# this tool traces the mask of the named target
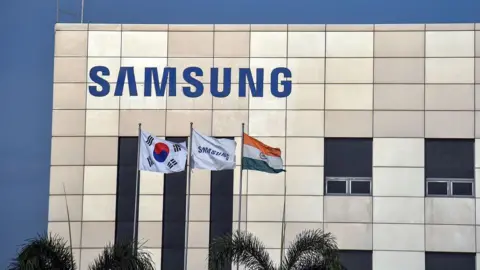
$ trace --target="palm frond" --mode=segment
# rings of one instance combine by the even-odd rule
[[[294,269],[299,270],[347,270],[340,262],[338,257],[334,258],[330,261],[326,260],[323,256],[317,253],[312,252],[308,252],[303,256],[301,258],[295,265]]]
[[[329,269],[337,269],[339,264],[338,255],[338,248],[335,239],[331,233],[326,233],[322,230],[319,229],[315,230],[306,230],[296,236],[295,240],[292,242],[284,259],[285,263],[282,267],[282,270],[303,269],[302,266],[309,262],[316,263],[316,265],[324,261],[326,266],[331,266],[335,268],[326,268]]]
[[[11,262],[7,269],[12,270],[25,270],[48,269],[76,270],[76,266],[72,256],[71,250],[68,246],[66,241],[58,235],[44,234],[28,240],[21,248],[17,256]]]
[[[210,245],[209,250],[209,270],[217,270],[222,269],[227,265],[233,262],[244,266],[248,269],[263,270],[273,270],[274,268],[272,261],[262,242],[251,233],[238,231],[233,234],[228,234],[224,236],[214,239]]]
[[[136,240],[131,242],[127,242],[112,244],[107,245],[102,252],[94,261],[89,267],[90,270],[102,270],[106,269],[113,270],[154,270],[155,268],[153,261],[149,252],[142,250],[140,246],[136,252],[133,251],[137,245]]]

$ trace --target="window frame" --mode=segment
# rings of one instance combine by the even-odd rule
[[[426,178],[425,181],[425,196],[427,197],[460,198],[473,198],[476,196],[475,191],[475,178]],[[453,191],[453,184],[456,183],[470,183],[472,187],[472,190],[471,195],[456,195],[452,193]],[[433,183],[447,183],[447,195],[431,194],[428,193],[428,183]]]
[[[325,190],[324,195],[333,196],[372,196],[372,177],[328,177],[328,176],[324,178],[325,184]],[[369,184],[369,193],[352,193],[351,190],[351,186],[352,182],[368,182]],[[346,188],[346,192],[344,193],[329,193],[328,190],[328,182],[345,182]]]

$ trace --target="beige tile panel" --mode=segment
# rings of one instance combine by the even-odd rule
[[[50,184],[49,186],[50,190],[50,194],[60,195],[67,194],[83,194],[83,178],[84,170],[83,166],[50,166]]]
[[[159,221],[163,220],[163,195],[141,195],[139,199],[139,221]]]
[[[84,165],[84,137],[52,137],[51,156],[51,165]]]
[[[52,136],[85,136],[85,110],[53,110],[52,117]]]
[[[169,31],[168,40],[168,57],[213,57],[214,45],[214,36],[213,32],[177,32]]]
[[[286,98],[279,98],[272,95],[271,90],[271,84],[267,84],[265,85],[264,86],[263,93],[263,97],[256,97],[250,96],[249,99],[249,108],[250,110],[255,109],[285,109],[286,107]]]
[[[56,57],[54,61],[54,82],[61,83],[71,83],[86,82],[87,59],[83,57]]]
[[[55,31],[55,56],[58,57],[60,56],[65,57],[71,56],[76,57],[81,56],[85,57],[87,54],[87,31]]]
[[[250,32],[215,32],[214,37],[214,43],[213,48],[215,57],[249,57],[250,49]],[[191,46],[197,45],[195,42]]]
[[[476,31],[475,34],[475,55],[476,57],[480,57],[480,31]],[[480,26],[479,26],[477,30],[480,30]]]
[[[94,82],[90,78],[89,72],[90,74],[90,69],[95,66],[104,66],[108,68],[109,70],[109,75],[103,75],[103,77],[99,71],[98,75],[101,77],[111,83],[116,83],[117,81],[118,76],[121,64],[121,59],[119,58],[101,58],[95,57],[93,58],[88,58],[87,61],[87,69],[83,71],[83,76],[88,79],[86,80],[90,83]],[[113,91],[116,89],[111,86],[109,91]],[[124,91],[129,89],[127,88],[129,87],[125,87]],[[136,71],[135,74],[137,76]]]
[[[475,75],[474,72],[474,58],[427,58],[425,68],[426,72],[425,77],[426,83],[473,83]]]
[[[83,195],[83,221],[115,221],[116,205],[116,195]]]
[[[186,83],[183,77],[183,70],[188,67],[198,67],[204,71],[203,75],[196,78],[202,82],[210,82],[210,69],[213,65],[213,58],[168,58],[168,66],[177,68],[177,77],[176,79],[177,83]]]
[[[93,261],[102,253],[103,249],[96,248],[98,249],[80,249],[80,253],[81,259],[79,265],[80,263],[79,269],[82,270],[88,270],[89,268],[89,264]]]
[[[247,92],[247,96],[245,97],[239,97],[239,93],[238,84],[232,84],[231,87],[231,91],[229,96],[223,98],[219,98],[213,97],[213,109],[232,110],[244,110],[248,109],[249,105],[249,92]]]
[[[273,69],[280,67],[287,67],[287,58],[250,58],[250,68],[252,71],[252,76],[255,82],[257,81],[256,70],[261,68],[264,69],[264,83],[271,83],[271,77],[270,75]],[[292,80],[295,80],[295,76],[299,76],[295,66],[290,65],[292,60],[288,58],[288,66],[292,73]],[[306,72],[303,78],[308,77],[306,78],[312,79],[312,72],[317,73],[316,71]],[[303,59],[308,61],[306,62],[302,62],[298,68],[306,67],[304,66],[312,63],[307,60],[311,59]],[[318,66],[314,68],[319,68]]]
[[[140,177],[141,181],[140,190],[140,194],[147,194],[151,195],[158,194],[158,195],[163,194],[164,186],[164,174],[155,173],[155,172],[144,171],[140,171]]]
[[[425,247],[426,251],[447,252],[475,252],[475,226],[449,225],[426,225],[425,229],[426,237],[426,243]]]
[[[242,132],[241,126],[243,122],[245,125],[245,132],[248,132],[248,111],[244,110],[243,111],[233,110],[224,110],[218,111],[213,111],[213,125],[212,136],[241,136]]]
[[[82,217],[82,196],[74,196],[54,195],[50,195],[49,198],[49,202],[48,221],[68,221],[70,217],[70,221],[81,221]],[[67,206],[68,204],[69,215],[67,215]]]
[[[326,32],[326,57],[373,57],[373,45],[374,37],[373,32]]]
[[[339,84],[334,84],[328,85],[327,83],[326,87],[325,100],[325,108],[328,110],[372,110],[373,106],[373,84],[347,84],[343,85]]]
[[[128,110],[155,109],[165,109],[166,107],[167,96],[169,91],[169,85],[167,85],[165,91],[164,96],[157,96],[154,88],[152,85],[151,92],[151,96],[145,96],[144,87],[146,86],[143,84],[137,84],[137,96],[129,96],[127,88],[124,96],[118,97],[111,96],[103,98],[112,100],[108,100],[112,107],[116,104],[122,110]],[[90,102],[90,100],[87,101]]]
[[[88,29],[88,24],[70,23],[56,23],[55,26],[55,31],[87,31]]]
[[[480,110],[480,84],[476,84],[475,87],[475,110]]]
[[[415,85],[407,84],[374,84],[374,110],[424,110],[424,85],[422,84]]]
[[[375,32],[375,39],[374,43],[375,49],[374,51],[375,57],[423,57],[425,53],[424,51],[425,41],[425,35],[423,31],[416,31],[400,32]]]
[[[287,24],[251,24],[251,31],[287,31]]]
[[[122,24],[122,31],[168,31],[168,24]]]
[[[231,70],[231,83],[238,83],[239,81],[239,69],[242,68],[249,68],[250,64],[250,59],[248,58],[214,58],[213,61],[213,66],[219,68],[218,82],[222,83],[224,82],[224,68],[230,68]]]
[[[288,57],[325,57],[325,32],[320,32],[288,32]]]
[[[285,197],[286,201],[285,217],[285,221],[302,222],[319,222],[323,221],[323,196],[294,196],[290,195]],[[314,205],[318,207],[310,207]]]
[[[324,82],[324,78],[325,74],[324,69],[325,69],[324,62],[324,58],[288,58],[287,65],[291,71],[292,75],[291,79],[293,83],[320,83]],[[269,73],[265,72],[268,76]]]
[[[122,25],[120,24],[100,24],[94,23],[96,24],[89,24],[88,26],[88,30],[91,31],[121,31],[122,29]]]
[[[119,124],[119,110],[87,110],[86,117],[86,133],[85,131],[86,136],[118,136]]]
[[[324,172],[324,168],[319,166],[314,167],[289,167],[285,173],[287,189],[287,195],[316,195],[320,196],[324,194],[323,189],[323,181],[319,181],[318,179],[323,179]],[[284,192],[282,189],[282,194]]]
[[[249,118],[249,131],[251,136],[285,136],[285,124],[286,110],[260,110],[254,110],[250,111]]]
[[[84,173],[84,187],[83,194],[110,194],[115,195],[117,190],[117,166],[85,166]]]
[[[474,111],[469,112],[465,111],[459,112],[449,111],[426,111],[425,114],[425,137],[430,138],[474,138]]]
[[[303,32],[312,31],[314,32],[325,31],[326,27],[326,25],[324,24],[289,24],[288,27],[288,31],[291,32],[296,31]]]
[[[325,111],[325,137],[372,137],[372,123],[373,119],[372,111]]]
[[[372,228],[372,224],[358,223],[324,223],[324,227],[326,232],[330,232],[337,237],[338,249],[359,250],[372,250],[373,245]]]
[[[426,24],[426,30],[437,30],[435,31],[442,30],[474,30],[474,24],[468,23],[457,23],[445,24],[439,23],[437,24]]]
[[[216,24],[214,25],[214,29],[216,32],[223,31],[234,31],[249,32],[250,30],[250,24]]]
[[[328,58],[326,64],[326,83],[373,83],[373,58],[357,59],[350,59],[332,58]]]
[[[426,28],[424,24],[375,24],[375,31],[422,31]]]
[[[317,137],[324,136],[324,111],[308,111],[304,110],[300,111],[293,111],[289,110],[287,113],[287,124],[286,129],[287,136],[302,137]]]
[[[168,32],[128,31],[122,31],[122,57],[166,57],[168,44],[167,45],[168,36]]]
[[[143,129],[157,136],[165,136],[165,121],[166,123],[165,114],[166,114],[164,110],[120,110],[120,114],[119,133],[120,136],[138,136],[138,124],[141,123]]]
[[[52,234],[53,235],[57,235],[63,238],[67,245],[70,245],[70,237],[71,235],[72,243],[71,247],[72,246],[73,248],[77,248],[81,246],[81,222],[49,222],[48,225],[48,232]]]
[[[196,92],[199,90],[194,87],[190,85],[184,84],[177,84],[176,96],[168,96],[166,100],[166,106],[168,110],[177,109],[212,109],[212,97],[210,89],[211,85],[209,84],[203,84],[204,87],[202,95],[196,98],[187,97],[184,93],[183,87],[190,87],[190,90],[185,92]],[[219,90],[223,91],[222,86],[223,85],[219,85]],[[237,96],[239,95],[234,93],[232,94]]]
[[[85,83],[75,83],[71,84],[65,83],[55,83],[53,87],[53,109],[85,109],[86,105],[86,98]]]
[[[283,32],[251,32],[250,37],[250,57],[287,57],[287,32],[285,31]]]
[[[120,57],[121,53],[121,31],[90,31],[88,38],[88,56],[91,57],[95,56],[112,57]]]
[[[474,84],[470,85],[425,85],[425,110],[474,110]]]
[[[213,31],[214,29],[214,25],[212,24],[169,24],[169,31],[185,31],[189,32],[200,31]]]
[[[105,96],[101,97],[97,97],[90,94],[89,89],[91,87],[97,87],[97,91],[101,90],[100,86],[94,83],[89,83],[86,87],[83,92],[87,96],[86,101],[86,106],[87,110],[90,109],[114,109],[118,110],[120,105],[120,96],[114,96],[115,92],[116,84],[114,83],[110,83],[110,89],[109,93]],[[125,85],[125,95],[121,99],[134,99],[135,97],[129,96],[129,89],[127,85]],[[138,91],[143,92],[144,91]]]
[[[145,242],[144,245],[146,248],[153,247],[161,247],[162,245],[162,231],[163,229],[162,222],[139,222],[138,225],[138,238],[141,243]]]
[[[320,110],[324,108],[324,92],[325,84],[293,84],[291,94],[287,98],[287,109],[301,109]]]
[[[480,138],[480,112],[476,111],[475,114],[475,138]]]
[[[118,157],[118,137],[85,137],[85,165],[117,165]]]
[[[158,71],[158,75],[160,82],[163,76],[164,68],[167,67],[167,57],[158,57],[154,58],[121,58],[121,66],[126,67],[134,67],[135,83],[145,83],[145,68],[150,68],[155,67]],[[128,75],[125,79],[125,82],[128,82]]]
[[[166,118],[167,122],[166,127],[166,136],[189,136],[190,132],[190,123],[192,122],[195,129],[201,133],[205,135],[211,135],[212,123],[212,111],[208,110],[203,111],[199,110],[191,111],[193,110],[168,110],[166,113]]]
[[[474,31],[426,31],[426,57],[474,57]]]
[[[475,61],[475,81],[476,83],[480,83],[480,58],[476,58]]]
[[[82,222],[82,248],[102,248],[115,240],[115,222]]]
[[[424,73],[425,67],[423,58],[375,58],[374,66],[375,72],[374,77],[375,83],[424,83]]]
[[[326,30],[329,31],[373,31],[374,27],[374,25],[372,24],[327,24],[326,26]]]
[[[280,148],[285,149],[285,153],[286,157],[284,160],[286,165],[317,166],[324,166],[324,156],[317,153],[323,153],[324,149],[324,138],[286,138],[286,148]],[[307,147],[310,151],[304,151]]]
[[[373,137],[424,137],[424,112],[422,111],[415,112],[411,111],[375,111],[374,114],[374,121],[373,119],[374,128]]]

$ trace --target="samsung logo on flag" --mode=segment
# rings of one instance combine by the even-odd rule
[[[227,153],[216,151],[208,147],[204,147],[198,146],[198,153],[204,153],[217,156],[220,156],[224,157],[228,162],[229,158],[229,154]]]
[[[172,67],[168,67],[161,69],[154,67],[146,67],[144,70],[144,91],[143,95],[147,97],[154,96],[165,96],[168,90],[168,96],[177,96],[176,78],[179,73],[187,85],[182,87],[183,94],[188,97],[193,98],[201,97],[205,90],[210,92],[213,97],[223,98],[231,95],[232,81],[232,68],[222,68],[223,78],[223,83],[219,83],[220,68],[210,68],[207,72],[200,68],[191,66],[182,70]],[[239,86],[238,97],[247,97],[248,86],[252,97],[263,97],[264,91],[269,91],[274,96],[280,98],[288,97],[291,93],[292,89],[292,81],[291,83],[292,72],[287,67],[277,67],[267,74],[263,68],[252,69],[248,68],[238,68],[238,82]],[[92,96],[99,97],[107,96],[112,91],[114,91],[114,96],[123,96],[127,94],[130,96],[138,96],[137,82],[137,78],[133,67],[120,67],[118,75],[116,79],[116,86],[112,90],[110,84],[106,78],[110,76],[114,76],[106,66],[93,66],[89,72],[89,77],[95,84],[88,87],[89,92]],[[200,80],[206,72],[210,73],[209,89],[205,89],[204,85]],[[264,83],[267,77],[270,79],[270,83]],[[128,85],[125,84],[128,77]]]

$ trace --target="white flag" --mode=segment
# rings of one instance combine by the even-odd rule
[[[139,170],[163,173],[171,173],[184,171],[187,158],[187,151],[186,142],[176,143],[159,139],[145,131],[141,131],[141,137],[139,159],[140,157]]]
[[[201,169],[205,169],[213,171],[227,170],[235,168],[235,155],[236,143],[234,140],[224,139],[218,139],[208,136],[203,135],[194,130],[192,131],[192,168]]]

